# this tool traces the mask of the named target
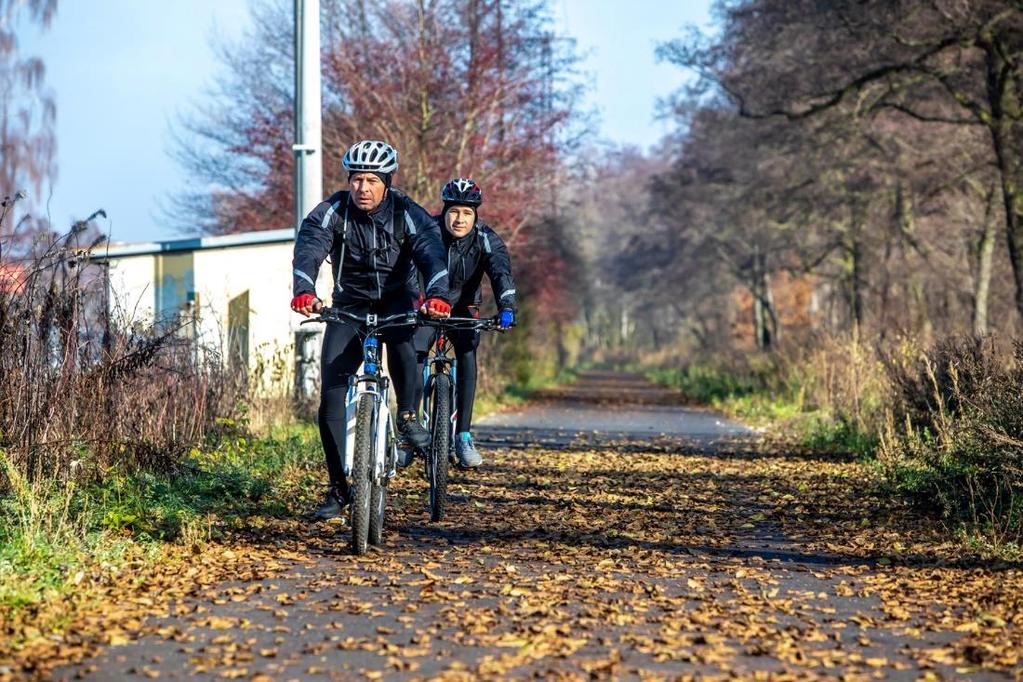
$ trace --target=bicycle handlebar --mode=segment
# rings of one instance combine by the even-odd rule
[[[420,318],[419,324],[423,326],[434,327],[440,329],[475,330],[484,331],[502,331],[497,325],[497,319],[493,317],[484,318],[462,317],[449,317],[436,319],[424,318]]]
[[[498,321],[496,317],[481,318],[465,317],[430,318],[421,316],[413,311],[381,317],[372,314],[358,315],[341,309],[324,306],[319,312],[318,316],[303,321],[299,324],[318,323],[352,324],[356,323],[379,330],[388,327],[412,325],[433,327],[441,329],[453,329],[491,331],[503,331],[498,326]]]
[[[416,313],[412,311],[381,317],[374,314],[358,315],[341,309],[329,307],[322,307],[318,316],[301,322],[301,324],[324,322],[324,323],[347,324],[358,323],[367,327],[371,327],[378,330],[387,327],[410,325],[415,325],[417,321]]]

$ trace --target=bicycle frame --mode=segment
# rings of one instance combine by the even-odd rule
[[[372,477],[375,482],[392,479],[396,474],[395,465],[395,457],[391,457],[391,465],[387,471],[387,446],[389,442],[389,436],[395,432],[394,418],[391,413],[388,399],[390,386],[389,378],[381,373],[379,353],[380,349],[379,336],[375,333],[370,333],[363,342],[364,359],[361,373],[350,376],[345,406],[346,414],[346,443],[343,467],[346,476],[350,476],[352,471],[355,445],[356,415],[358,401],[363,394],[372,394],[374,406],[373,414],[374,434],[373,450],[374,454]]]
[[[453,446],[457,421],[457,390],[456,386],[457,372],[457,366],[454,358],[448,355],[448,349],[452,346],[443,328],[439,328],[431,347],[435,353],[429,356],[424,363],[423,372],[423,423],[430,429],[431,411],[431,399],[434,388],[434,377],[437,373],[445,372],[451,376],[451,397],[452,413],[450,418],[451,442]]]
[[[362,395],[370,394],[373,401],[373,449],[372,478],[375,483],[385,483],[396,476],[396,423],[389,404],[390,379],[382,371],[382,364],[380,332],[389,327],[416,324],[415,312],[380,318],[374,314],[359,316],[339,309],[323,308],[319,318],[302,322],[322,322],[358,325],[358,332],[362,338],[363,352],[363,362],[359,370],[349,378],[345,407],[346,433],[345,456],[342,463],[345,476],[351,476],[354,458],[357,405]]]
[[[430,400],[433,389],[433,378],[437,373],[445,372],[451,376],[451,398],[452,412],[450,420],[451,437],[450,442],[454,448],[458,416],[457,401],[457,362],[447,353],[452,346],[447,334],[448,330],[496,331],[495,320],[488,318],[460,318],[453,317],[434,320],[420,320],[421,325],[434,327],[438,330],[430,347],[435,352],[427,357],[423,367],[423,423],[430,428]]]
[[[423,396],[424,420],[431,425],[431,446],[425,454],[426,474],[429,485],[429,504],[431,520],[437,522],[444,520],[447,503],[447,491],[449,475],[449,465],[454,459],[457,417],[455,377],[457,370],[455,359],[448,354],[450,342],[448,335],[451,330],[481,331],[495,329],[495,320],[471,318],[447,318],[434,320],[421,320],[420,324],[438,329],[430,343],[436,350],[424,365],[424,387]]]

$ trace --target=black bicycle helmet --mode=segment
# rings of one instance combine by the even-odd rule
[[[482,190],[478,184],[471,179],[465,178],[457,178],[448,182],[443,188],[441,194],[442,200],[446,206],[452,204],[471,206],[478,207],[483,202]]]

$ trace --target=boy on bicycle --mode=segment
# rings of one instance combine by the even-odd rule
[[[330,254],[334,281],[332,305],[360,316],[374,314],[381,317],[414,311],[419,292],[411,284],[417,267],[426,281],[424,310],[430,317],[447,317],[450,311],[445,250],[436,221],[428,212],[390,184],[398,165],[396,150],[385,142],[366,140],[350,146],[341,162],[348,173],[348,189],[336,192],[317,206],[302,222],[294,245],[292,310],[306,316],[323,308],[315,290],[318,269]],[[321,520],[340,516],[351,495],[343,469],[346,434],[345,404],[349,377],[358,370],[363,358],[361,339],[353,326],[332,324],[325,330],[321,356],[321,393],[318,421],[329,477],[327,499],[314,515]],[[395,327],[384,333],[389,370],[394,382],[398,412],[397,429],[406,440],[420,448],[429,446],[430,434],[415,418],[418,377],[412,327]]]
[[[478,218],[477,211],[483,200],[481,187],[471,179],[455,178],[442,188],[443,211],[437,219],[441,226],[441,234],[447,253],[449,296],[453,302],[452,315],[462,317],[478,317],[482,278],[485,273],[490,281],[498,310],[498,329],[506,330],[514,323],[517,306],[516,290],[507,248],[496,232]],[[478,331],[452,330],[448,335],[456,353],[456,427],[455,450],[460,465],[469,469],[482,465],[482,458],[475,446],[470,431],[477,373],[476,354],[480,336]],[[432,328],[424,327],[417,331],[415,341],[421,370],[434,334]],[[412,456],[411,450],[404,450],[400,459],[402,465],[407,466]],[[421,404],[421,395],[417,395],[416,405]]]

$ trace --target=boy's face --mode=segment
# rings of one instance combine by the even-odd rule
[[[455,205],[449,208],[445,213],[445,221],[446,227],[450,234],[457,238],[460,238],[468,234],[472,229],[475,223],[476,213],[472,207]]]

